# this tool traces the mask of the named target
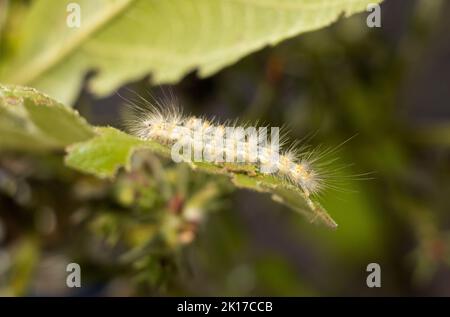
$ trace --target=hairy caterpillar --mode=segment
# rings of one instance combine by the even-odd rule
[[[132,114],[126,122],[127,128],[131,134],[145,140],[152,139],[169,146],[173,149],[177,146],[194,148],[201,153],[210,155],[201,156],[196,160],[204,160],[219,165],[230,160],[237,164],[252,165],[261,173],[269,173],[277,177],[282,178],[298,187],[303,192],[308,206],[314,211],[317,216],[322,216],[328,219],[320,205],[312,201],[310,196],[319,194],[324,188],[333,186],[328,182],[332,174],[326,173],[324,167],[332,161],[323,162],[323,158],[333,152],[335,149],[326,150],[312,149],[306,146],[298,147],[299,142],[295,142],[288,149],[283,146],[286,142],[285,138],[278,139],[271,136],[270,141],[257,135],[233,135],[230,142],[226,137],[224,142],[217,142],[220,138],[225,136],[228,128],[246,130],[250,128],[255,132],[255,127],[232,125],[227,127],[227,123],[220,123],[215,120],[184,115],[178,104],[174,99],[150,102],[139,95],[139,101],[131,102]],[[181,157],[185,161],[192,160],[192,154]],[[330,218],[328,225],[332,227],[338,226]],[[257,129],[267,129],[267,127],[260,127]],[[277,142],[279,146],[273,146]]]

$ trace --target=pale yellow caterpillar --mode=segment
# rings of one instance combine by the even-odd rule
[[[220,123],[215,120],[209,120],[192,116],[186,116],[182,113],[181,109],[174,100],[161,102],[156,100],[152,103],[139,96],[140,100],[132,103],[133,116],[129,117],[126,124],[130,133],[144,140],[155,140],[169,146],[173,149],[178,146],[198,149],[196,150],[209,158],[202,156],[196,159],[205,160],[214,164],[220,165],[227,161],[232,161],[236,164],[252,165],[260,172],[269,174],[282,178],[300,188],[304,195],[308,206],[314,211],[317,216],[323,215],[323,211],[319,205],[311,200],[309,196],[319,194],[323,189],[330,186],[327,177],[332,175],[326,173],[324,168],[330,161],[323,163],[322,159],[334,150],[322,151],[317,149],[312,150],[305,146],[299,148],[296,143],[288,148],[284,149],[285,140],[274,140],[272,134],[270,141],[262,142],[258,135],[245,134],[230,140],[226,137],[224,142],[220,142],[220,138],[225,137],[230,126],[225,123]],[[245,130],[251,128],[256,129],[248,125],[240,126],[233,124],[230,128]],[[182,157],[185,161],[193,159],[192,155]],[[279,147],[274,146],[274,141],[278,141]],[[331,220],[330,226],[335,227],[335,223]],[[260,127],[258,129],[269,129],[266,127]]]

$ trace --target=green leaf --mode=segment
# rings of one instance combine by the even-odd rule
[[[131,157],[134,151],[142,149],[148,149],[161,156],[170,157],[170,149],[165,146],[154,141],[144,141],[113,128],[97,128],[98,135],[88,141],[76,144],[68,148],[68,153],[66,157],[66,164],[71,167],[80,171],[92,174],[102,178],[106,177],[113,178],[120,167],[124,167],[129,170]],[[279,202],[305,215],[312,221],[317,220],[332,228],[336,228],[337,224],[320,205],[317,201],[307,196],[297,187],[292,185],[281,179],[268,175],[258,173],[253,166],[245,166],[228,163],[221,166],[204,162],[193,163],[188,163],[193,170],[213,174],[228,176],[237,187],[271,194],[275,201]]]
[[[5,67],[0,76],[0,81],[31,86],[43,91],[70,105],[79,91],[82,79],[90,69],[97,72],[90,82],[93,91],[100,95],[109,94],[125,82],[138,79],[151,72],[154,83],[174,83],[187,73],[197,69],[201,77],[209,76],[249,54],[269,45],[274,45],[288,38],[329,25],[343,15],[347,16],[365,10],[368,3],[378,3],[383,0],[188,0],[77,0],[81,8],[81,28],[71,28],[66,25],[67,4],[73,1],[35,0],[28,15],[23,22],[20,37],[16,47],[17,52],[12,60],[1,61]]]
[[[32,151],[44,151],[50,149],[61,149],[70,144],[83,141],[91,138],[94,134],[92,128],[88,125],[84,119],[80,117],[76,111],[57,102],[34,89],[15,86],[8,86],[0,85],[0,149],[10,149]]]
[[[86,142],[74,144],[68,148],[69,155],[66,158],[66,164],[75,169],[85,172],[90,173],[102,178],[108,177],[110,178],[115,175],[119,167],[124,166],[128,171],[130,166],[130,158],[135,150],[141,148],[148,148],[164,154],[165,149],[158,144],[151,141],[145,142],[118,130],[110,127],[104,128],[97,128],[98,135]]]

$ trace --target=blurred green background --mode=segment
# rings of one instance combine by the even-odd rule
[[[340,164],[352,164],[342,172],[342,178],[349,177],[341,191],[328,191],[320,200],[340,226],[334,231],[310,223],[298,214],[272,201],[268,195],[233,188],[225,179],[204,175],[143,152],[134,156],[132,173],[121,171],[115,181],[105,181],[66,169],[59,153],[26,155],[14,152],[2,152],[0,156],[0,292],[5,295],[163,295],[374,296],[423,295],[450,296],[450,82],[450,2],[442,0],[386,1],[382,5],[382,28],[367,28],[365,12],[340,21],[326,28],[304,34],[254,53],[213,75],[200,79],[193,71],[175,85],[161,87],[173,90],[188,113],[227,120],[236,118],[278,126],[287,125],[294,140],[312,134],[309,144],[333,147],[353,136],[337,153]],[[92,124],[122,127],[123,99],[117,94],[99,98],[91,92],[87,83],[93,74],[86,75],[73,106]],[[14,24],[18,24],[33,1],[11,1],[2,43],[14,43]],[[151,75],[123,85],[117,92],[126,96],[131,91],[144,95],[161,93],[161,88],[149,85]],[[82,266],[82,288],[73,290],[65,286],[65,265],[75,261]],[[367,265],[373,262],[381,264],[382,288],[366,287]],[[353,180],[351,175],[370,172],[370,180]],[[192,221],[179,221],[179,212],[192,212]],[[0,50],[7,56],[8,48],[4,45]]]

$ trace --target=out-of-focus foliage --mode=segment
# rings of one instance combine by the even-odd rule
[[[160,161],[147,152],[140,152],[133,157],[132,172],[119,174],[115,182],[104,182],[66,170],[57,158],[49,167],[49,158],[24,159],[17,156],[2,156],[1,184],[5,185],[5,179],[9,180],[9,187],[2,186],[2,208],[6,207],[8,202],[21,206],[20,210],[2,210],[2,219],[8,227],[19,227],[21,231],[8,233],[9,239],[16,241],[11,246],[12,258],[11,269],[2,275],[4,283],[0,289],[3,295],[22,295],[30,292],[30,280],[41,262],[41,248],[56,248],[61,257],[48,260],[50,268],[61,274],[65,269],[65,257],[78,261],[89,272],[90,265],[103,265],[102,269],[94,273],[93,279],[101,280],[105,274],[113,274],[115,278],[128,276],[139,285],[152,289],[163,286],[167,278],[163,275],[173,270],[180,247],[190,243],[204,225],[204,218],[211,211],[223,208],[225,195],[229,190],[229,185],[219,180],[212,181],[201,174],[193,175],[186,170],[187,166],[162,166]],[[40,285],[39,281],[32,286],[35,292],[51,292],[53,285]],[[56,288],[64,292],[65,278],[53,280]],[[19,180],[24,168],[29,170],[27,180]],[[23,197],[24,188],[28,188],[30,195]]]
[[[382,0],[336,0],[328,1],[306,0],[267,0],[261,1],[239,0],[80,0],[76,2],[81,8],[81,27],[72,29],[66,25],[66,11],[70,0],[35,0],[24,17],[13,43],[5,43],[10,49],[0,61],[0,82],[34,87],[67,104],[71,104],[79,91],[82,78],[93,69],[97,72],[89,85],[98,94],[103,95],[111,93],[126,81],[134,80],[151,73],[155,83],[173,83],[192,70],[197,69],[202,77],[211,75],[224,67],[232,64],[241,58],[267,45],[274,45],[287,38],[326,26],[335,21],[342,14],[347,16],[365,9],[369,3],[377,3]]]

